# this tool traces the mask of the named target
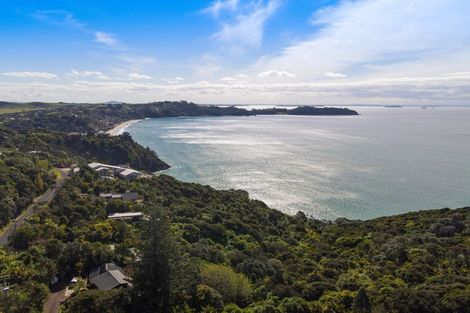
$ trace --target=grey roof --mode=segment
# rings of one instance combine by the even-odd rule
[[[136,192],[128,192],[121,194],[121,197],[125,200],[137,200],[138,198],[138,193]]]
[[[121,198],[124,200],[138,200],[138,193],[136,192],[128,192],[120,194],[106,193],[100,193],[99,197],[106,198],[117,199]]]
[[[90,282],[95,285],[98,289],[103,290],[109,290],[113,288],[117,287],[121,285],[127,285],[128,283],[121,267],[117,266],[113,263],[107,263],[95,268],[90,272],[89,277]]]

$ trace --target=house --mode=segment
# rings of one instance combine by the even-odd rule
[[[110,165],[94,162],[93,163],[89,163],[88,166],[96,172],[97,172],[102,176],[106,177],[111,176],[119,176],[122,178],[130,180],[134,180],[143,176],[143,173],[140,172],[129,168],[117,166]]]
[[[88,166],[95,171],[102,171],[104,167],[105,168],[108,169],[112,175],[116,176],[117,175],[125,170],[126,170],[126,168],[118,166],[116,166],[105,164],[94,162],[90,163],[89,162]]]
[[[142,212],[126,212],[124,213],[112,213],[108,214],[108,219],[115,220],[138,220],[143,219],[144,215]]]
[[[128,279],[121,268],[113,263],[107,263],[99,266],[93,269],[92,270],[89,275],[89,281],[94,285],[100,290],[109,290],[118,287],[128,286],[129,284]]]
[[[111,199],[113,194],[111,193],[100,193],[99,196],[100,197],[102,198]]]
[[[119,194],[107,193],[100,193],[99,197],[109,199],[120,199],[128,201],[133,201],[138,200],[138,193],[134,192],[128,192]]]
[[[101,176],[111,176],[113,175],[113,171],[110,169],[106,167],[98,167],[100,168],[96,168],[95,171],[96,172]]]
[[[142,173],[138,171],[131,169],[127,169],[118,174],[120,175],[119,176],[125,179],[130,180],[134,180],[140,178],[142,175]]]
[[[121,194],[121,198],[124,200],[131,201],[135,201],[139,199],[139,197],[137,192],[126,192]]]
[[[91,163],[89,163],[88,166],[89,167],[94,170],[97,168],[102,166],[104,164],[93,162]]]
[[[121,194],[105,193],[100,193],[99,197],[109,199],[122,199]]]

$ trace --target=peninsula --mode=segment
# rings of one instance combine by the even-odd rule
[[[5,124],[11,128],[17,130],[39,129],[44,130],[81,133],[88,132],[105,132],[123,122],[147,118],[155,118],[189,116],[244,116],[281,114],[292,115],[359,115],[356,111],[345,108],[327,107],[302,107],[288,110],[277,108],[258,110],[248,110],[235,107],[204,106],[184,101],[178,102],[159,102],[140,104],[110,103],[94,104],[43,104],[50,109],[45,110],[35,109],[41,105],[35,102],[35,106],[21,103],[22,108],[34,107],[35,110],[24,111],[8,114]],[[15,108],[15,103],[10,103],[9,108]],[[7,108],[6,102],[2,107]]]

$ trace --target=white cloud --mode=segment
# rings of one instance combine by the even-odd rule
[[[5,76],[6,76],[22,78],[31,78],[50,79],[54,79],[58,77],[57,75],[52,73],[46,72],[31,72],[25,71],[27,72],[6,72],[1,74]]]
[[[28,100],[35,100],[32,95],[42,95],[44,100],[95,101],[119,98],[129,102],[162,99],[185,99],[209,103],[234,102],[253,103],[310,103],[314,101],[319,104],[376,103],[395,103],[462,104],[470,102],[470,0],[343,0],[334,6],[316,13],[312,17],[312,31],[280,50],[264,56],[247,68],[228,66],[227,59],[216,55],[219,51],[191,60],[189,65],[193,70],[191,81],[207,80],[203,83],[188,83],[172,78],[156,83],[149,81],[110,81],[78,82],[74,85],[52,81],[21,84],[0,82],[0,94],[13,97],[21,95]],[[223,49],[233,50],[259,47],[262,43],[266,21],[275,14],[282,1],[257,0],[235,1],[213,0],[211,10],[204,10],[220,23],[220,29],[214,36]],[[127,77],[128,73],[150,72],[148,66],[156,61],[130,49],[123,51],[116,47],[112,54],[120,63],[121,72],[119,77]],[[95,30],[90,30],[86,33],[95,36]],[[244,76],[235,75],[239,72],[248,74]],[[34,92],[28,93],[27,86]],[[111,41],[117,39],[111,35]]]
[[[271,70],[267,71],[266,71],[258,73],[258,76],[263,78],[266,77],[283,77],[292,78],[296,76],[296,75],[285,71]]]
[[[444,68],[448,71],[458,71],[465,64],[470,64],[470,2],[466,0],[393,0],[360,0],[356,1],[341,1],[339,5],[315,14],[312,20],[316,27],[312,34],[306,38],[288,46],[278,53],[262,57],[253,67],[257,71],[273,68],[281,68],[296,73],[299,80],[326,79],[324,73],[348,73],[348,78],[362,78],[376,76],[391,77],[395,76],[434,75],[442,74]]]
[[[347,77],[347,75],[342,73],[328,72],[326,72],[323,74],[327,77],[334,78],[343,78]]]
[[[111,34],[99,31],[94,31],[95,41],[111,48],[118,48],[120,45],[119,41],[112,35]]]
[[[212,78],[220,73],[224,68],[219,64],[224,61],[214,55],[209,53],[201,56],[201,57],[193,59],[192,62],[191,67],[195,75],[196,76],[201,79],[207,79]]]
[[[192,66],[194,72],[196,76],[203,78],[206,78],[211,77],[219,73],[223,68],[222,66],[217,63],[207,62],[208,63],[196,64]]]
[[[236,51],[240,51],[246,48],[255,47],[255,48],[260,46],[262,42],[265,24],[268,19],[277,11],[280,6],[280,0],[270,0],[266,2],[262,1],[248,1],[242,6],[235,6],[239,9],[234,11],[234,17],[222,23],[222,29],[213,35],[218,41],[232,50]]]
[[[93,78],[105,80],[109,80],[111,78],[98,71],[80,71],[73,69],[72,68],[68,74],[67,72],[67,76],[70,77],[75,78],[73,77],[86,78]]]
[[[211,86],[214,84],[209,83],[211,82],[205,81],[200,81],[195,85],[200,86]]]
[[[122,54],[124,55],[119,55],[115,57],[120,61],[125,63],[121,66],[125,68],[127,72],[131,71],[133,72],[137,72],[144,71],[154,64],[156,64],[156,62],[155,58],[143,55],[127,54]]]
[[[185,79],[181,77],[176,77],[174,78],[162,78],[164,79],[161,79],[169,84],[177,84],[183,82]]]
[[[130,73],[129,75],[129,79],[132,80],[151,80],[152,78],[153,77],[144,74],[134,73]]]
[[[231,77],[224,77],[220,79],[221,81],[226,82],[231,82],[236,81],[236,79]]]
[[[210,14],[216,17],[220,15],[222,11],[235,11],[237,8],[239,4],[239,0],[215,0],[209,7],[205,8],[202,12],[208,14]]]
[[[193,101],[207,103],[263,103],[270,104],[281,103],[292,104],[301,103],[328,104],[334,103],[344,105],[354,103],[375,104],[379,103],[384,104],[417,104],[430,105],[467,104],[470,100],[470,73],[456,72],[443,75],[411,77],[375,78],[352,81],[341,81],[314,83],[294,83],[256,84],[225,82],[227,83],[212,83],[208,81],[201,81],[197,83],[173,84],[160,84],[151,82],[119,81],[76,81],[69,83],[58,80],[53,81],[18,83],[8,82],[0,82],[0,93],[5,100],[20,101],[58,101],[81,102],[95,102],[106,101],[110,98],[118,98],[126,102],[136,102],[173,99],[187,99]]]
[[[39,21],[54,25],[65,27],[80,29],[85,29],[85,24],[76,19],[72,13],[66,11],[60,10],[39,10],[32,13],[31,16]]]
[[[79,20],[70,12],[58,10],[48,10],[44,11],[37,11],[31,14],[32,17],[39,21],[61,27],[65,27],[72,28],[90,37],[95,42],[99,43],[100,48],[106,47],[110,51],[105,51],[107,59],[113,59],[121,64],[114,66],[116,72],[123,72],[122,76],[127,75],[128,72],[138,72],[148,68],[148,66],[154,64],[155,60],[153,57],[147,56],[137,50],[127,46],[119,40],[117,36],[103,31],[99,31]],[[83,73],[84,75],[77,75],[83,77],[90,77]],[[98,54],[104,52],[99,50]],[[105,79],[103,76],[99,79]],[[97,75],[92,75],[98,78]]]

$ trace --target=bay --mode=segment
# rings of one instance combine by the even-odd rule
[[[192,117],[149,119],[130,126],[127,130],[137,142],[156,151],[162,159],[172,166],[166,173],[184,181],[206,184],[222,189],[246,189],[252,198],[262,200],[271,207],[293,215],[300,210],[318,219],[334,219],[340,217],[355,219],[366,219],[424,209],[470,206],[470,108],[384,108],[362,107],[356,108],[360,116],[281,116],[223,117]]]

